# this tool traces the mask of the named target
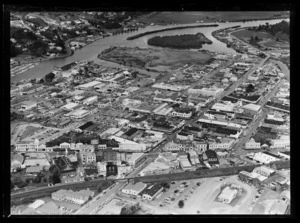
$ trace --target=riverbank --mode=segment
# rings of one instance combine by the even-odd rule
[[[288,18],[289,16],[287,12],[269,11],[196,11],[198,12],[192,11],[184,11],[180,12],[157,12],[136,20],[149,25],[152,24],[159,25],[182,24],[189,24],[198,22],[201,23],[206,23],[223,22],[221,23],[230,22],[242,22],[264,20],[279,19],[284,18]]]
[[[156,33],[161,32],[173,30],[185,29],[192,28],[209,27],[216,27],[220,25],[216,24],[206,24],[208,25],[203,25],[187,26],[174,27],[163,29],[150,31],[142,33],[132,36],[128,37],[127,40],[133,40],[147,35]]]

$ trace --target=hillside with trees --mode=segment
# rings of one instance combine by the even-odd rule
[[[260,25],[256,27],[252,27],[248,28],[248,30],[260,32],[258,31],[264,31],[272,35],[272,36],[276,36],[278,38],[275,40],[279,41],[281,39],[285,41],[289,41],[290,31],[290,23],[286,21],[282,20],[282,21],[276,24],[271,25],[268,23],[267,23],[264,25]]]
[[[202,48],[203,43],[204,44],[212,44],[212,41],[211,41],[205,37],[202,33],[199,33],[195,34],[190,34],[171,36],[156,36],[152,38],[149,39],[147,43],[150,45],[154,46],[167,47],[181,49],[191,49],[193,48],[198,49]]]

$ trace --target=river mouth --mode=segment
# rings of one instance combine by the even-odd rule
[[[36,66],[18,75],[11,77],[11,82],[17,82],[23,80],[23,79],[40,78],[49,73],[56,67],[60,67],[75,61],[88,60],[95,57],[102,51],[112,46],[138,47],[141,48],[155,48],[157,47],[147,45],[147,40],[153,36],[157,35],[157,33],[145,36],[131,41],[126,39],[130,36],[138,33],[171,27],[182,26],[182,24],[177,25],[170,25],[162,26],[156,25],[152,26],[148,26],[134,33],[126,33],[118,35],[112,36],[102,39],[97,40],[83,48],[78,50],[72,55],[68,57],[64,58],[47,61],[43,62]],[[226,44],[219,41],[212,36],[211,33],[216,30],[233,26],[240,25],[242,27],[253,26],[257,26],[261,24],[265,24],[267,22],[270,24],[274,24],[279,22],[283,20],[290,20],[288,19],[276,19],[274,20],[264,20],[244,22],[215,23],[219,25],[218,27],[212,27],[190,28],[179,30],[168,31],[160,32],[159,35],[172,35],[191,34],[195,34],[199,32],[203,33],[207,38],[213,42],[212,44],[205,44],[201,49],[219,53],[238,54],[232,49],[227,47]],[[199,23],[191,23],[190,25],[199,25]]]

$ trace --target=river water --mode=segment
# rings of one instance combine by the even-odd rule
[[[53,59],[53,60],[43,62],[33,68],[13,77],[11,77],[11,81],[14,82],[19,81],[23,79],[38,78],[42,77],[46,74],[51,72],[56,66],[60,67],[75,61],[92,59],[96,57],[98,53],[108,48],[113,45],[116,46],[137,47],[144,48],[155,48],[154,46],[150,46],[146,43],[148,39],[154,36],[170,35],[193,34],[200,32],[204,34],[207,38],[211,40],[213,43],[209,45],[205,44],[202,48],[203,49],[215,52],[236,53],[232,48],[227,48],[226,44],[221,42],[216,39],[211,35],[213,31],[220,29],[239,25],[242,27],[253,26],[257,26],[261,24],[265,24],[267,22],[270,24],[274,24],[283,20],[281,19],[274,20],[264,20],[244,22],[215,23],[220,25],[217,27],[206,27],[192,28],[177,30],[166,31],[152,34],[145,36],[139,38],[134,40],[125,40],[129,36],[148,31],[180,26],[185,26],[181,24],[177,25],[169,25],[163,26],[159,25],[149,26],[134,32],[130,33],[126,33],[114,36],[107,37],[103,39],[100,39],[88,45],[81,49],[75,51],[75,53],[71,56],[64,58]],[[189,25],[199,25],[199,23],[186,24]]]

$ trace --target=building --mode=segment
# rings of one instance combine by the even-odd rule
[[[249,113],[253,115],[254,115],[258,114],[261,110],[261,106],[259,105],[253,104],[249,103],[251,104],[247,104],[241,107],[244,109],[245,113]]]
[[[89,164],[95,162],[96,162],[96,156],[94,152],[80,152],[80,154],[81,160],[83,164]]]
[[[43,172],[44,166],[30,166],[26,168],[26,174],[36,174],[41,172],[42,170]]]
[[[144,153],[132,153],[130,156],[126,155],[126,160],[130,166],[132,166],[134,168],[138,167],[146,158],[147,160],[147,158]]]
[[[272,138],[271,143],[272,148],[278,149],[283,148],[285,149],[290,147],[290,140],[288,139],[273,139]]]
[[[139,176],[156,175],[162,174],[166,174],[170,173],[171,167],[168,165],[164,163],[157,162],[153,162],[151,163],[139,172]]]
[[[21,107],[20,110],[23,111],[27,111],[32,109],[36,107],[37,107],[37,103],[35,102],[30,101],[26,101],[21,103]]]
[[[31,208],[35,210],[45,204],[45,201],[39,199],[37,200],[36,200],[27,207]]]
[[[209,164],[219,164],[218,157],[216,152],[212,150],[206,150],[203,154],[203,159],[204,161],[208,161]]]
[[[154,184],[150,186],[142,192],[142,198],[143,200],[147,200],[152,201],[161,191],[162,193],[163,187],[162,185],[161,187],[161,185],[157,183],[158,184]]]
[[[252,172],[259,174],[266,177],[269,177],[275,174],[276,171],[273,169],[266,166],[258,166],[260,167],[256,167],[255,170],[254,168]]]
[[[121,152],[138,152],[136,153],[145,152],[147,149],[146,144],[141,143],[137,143],[133,141],[129,140],[114,136],[110,136],[109,139],[113,139],[119,143],[119,147],[115,148],[112,149],[117,150]]]
[[[187,155],[179,155],[179,164],[183,171],[189,170],[193,169],[192,166],[187,157]]]
[[[83,190],[76,192],[75,192],[71,190],[66,190],[62,189],[60,190],[55,192],[51,194],[52,199],[54,200],[61,201],[65,201],[73,203],[80,205],[82,205],[88,201],[90,197],[92,197],[94,196],[94,192],[89,190]]]
[[[85,117],[89,115],[90,115],[90,111],[82,109],[80,109],[75,111],[69,116],[72,118],[76,119],[80,119]]]
[[[138,182],[135,184],[130,183],[128,184],[121,190],[123,194],[124,193],[130,195],[138,196],[140,192],[141,193],[147,186],[148,185],[141,182]]]
[[[82,84],[75,87],[75,89],[79,89],[84,90],[90,89],[97,85],[98,85],[102,82],[96,81],[92,81],[85,84]]]
[[[191,118],[191,117],[193,114],[193,109],[191,108],[179,107],[175,107],[171,114],[174,116],[182,118]]]
[[[225,187],[222,191],[220,195],[218,197],[218,201],[222,201],[221,202],[229,204],[237,195],[238,194],[238,190],[236,189],[232,189],[229,187]]]
[[[75,109],[79,107],[80,106],[76,103],[71,103],[73,102],[69,103],[61,107],[62,109],[70,111],[74,111]]]
[[[261,147],[261,143],[259,142],[254,142],[256,141],[252,138],[246,143],[245,144],[245,149],[249,150],[254,149],[260,149]]]
[[[233,110],[235,106],[235,105],[230,102],[226,102],[220,103],[219,102],[215,103],[212,107],[212,109],[213,109],[217,111],[233,112]]]
[[[266,164],[270,164],[268,163],[272,162],[276,161],[281,160],[273,155],[265,153],[259,152],[257,153],[255,153],[254,157],[253,155],[253,160],[257,162],[257,163]]]
[[[106,167],[106,163],[104,162],[97,162],[97,166],[98,174],[101,175],[106,176],[106,171],[107,171]]]
[[[227,138],[223,138],[219,140],[217,141],[219,142],[212,142],[208,143],[209,147],[209,149],[214,150],[218,149],[229,150],[235,141],[235,140]]]
[[[163,83],[157,83],[151,86],[154,88],[162,89],[166,90],[175,91],[180,91],[189,87],[187,86],[174,85],[166,84],[162,82]]]
[[[192,141],[193,139],[193,134],[189,134],[184,132],[179,132],[178,134],[177,132],[176,138],[180,140],[188,140]]]
[[[88,105],[92,104],[97,102],[98,98],[98,96],[94,96],[87,98],[84,100],[83,99],[83,104]]]

